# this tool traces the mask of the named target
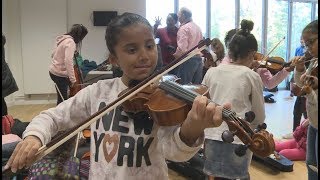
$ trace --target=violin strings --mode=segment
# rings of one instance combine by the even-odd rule
[[[160,88],[161,88],[171,93],[187,100],[191,102],[193,102],[196,97],[200,95],[196,92],[184,88],[179,84],[175,82],[169,81],[165,81],[160,84]],[[222,112],[224,117],[232,121],[232,120],[236,122],[248,133],[251,133],[252,131],[252,130],[247,128],[247,126],[243,125],[243,123],[236,117],[236,113],[224,107],[223,106]],[[213,101],[209,99],[209,101],[214,103]],[[218,105],[217,102],[216,104]]]
[[[174,94],[181,97],[182,96],[184,97],[191,102],[193,102],[196,97],[200,95],[196,92],[184,88],[179,84],[175,82],[171,81],[167,81],[162,85],[165,85],[169,91],[170,92],[174,92],[172,91],[176,92],[172,94]],[[248,128],[236,117],[236,113],[224,107],[223,106],[222,112],[224,117],[232,121],[232,120],[237,122],[246,132],[250,132],[253,130],[248,130]],[[209,102],[213,102],[214,103],[212,100],[209,99]],[[215,104],[220,105],[216,103],[215,103]]]
[[[161,89],[162,87],[165,91],[166,90],[191,102],[193,102],[196,97],[200,95],[200,94],[197,93],[188,89],[183,88],[182,86],[177,83],[170,81],[166,81],[160,84]],[[236,121],[236,118],[234,117],[235,113],[226,108],[223,107],[222,113],[223,111],[223,116],[227,118],[230,118]],[[209,101],[214,103],[214,102],[213,101],[209,99]],[[215,103],[216,105],[220,105],[216,103]]]

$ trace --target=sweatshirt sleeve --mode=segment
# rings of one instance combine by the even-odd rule
[[[286,78],[289,73],[289,72],[284,69],[283,69],[277,73],[273,76],[270,71],[265,68],[260,68],[262,69],[258,69],[257,71],[261,78],[264,86],[269,89],[272,89],[278,85]]]
[[[71,82],[71,83],[75,83],[76,81],[73,65],[73,59],[76,48],[76,46],[73,40],[69,40],[65,45],[65,63],[68,77]]]
[[[265,121],[265,109],[264,104],[263,89],[263,85],[260,77],[258,76],[254,76],[252,84],[253,84],[252,89],[251,102],[252,100],[252,110],[255,114],[255,119],[251,124],[251,126],[253,129],[257,127],[257,126]]]
[[[172,126],[170,127],[160,127],[158,133],[158,137],[160,140],[160,144],[162,147],[162,151],[166,159],[171,160],[177,162],[181,162],[186,161],[192,158],[200,149],[204,141],[204,135],[200,136],[193,146],[191,147],[187,145],[180,139],[180,134],[179,136],[180,131],[180,127],[176,126]]]
[[[46,110],[41,112],[40,114],[33,118],[29,125],[27,127],[23,134],[23,139],[28,136],[33,135],[39,138],[43,145],[51,141],[52,137],[56,135],[58,131],[63,131],[74,127],[87,119],[91,115],[90,110],[91,109],[90,104],[90,100],[89,96],[92,86],[88,86],[80,91],[73,97],[60,103],[57,107]]]

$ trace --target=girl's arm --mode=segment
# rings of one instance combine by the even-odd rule
[[[257,126],[265,121],[265,109],[264,104],[263,89],[263,85],[260,77],[258,76],[257,76],[253,78],[252,87],[251,101],[252,103],[252,110],[255,114],[255,119],[251,124],[251,126],[253,129],[257,127]]]
[[[173,126],[175,127],[160,127],[159,131],[158,132],[158,137],[160,141],[160,146],[161,144],[163,154],[166,159],[178,162],[186,161],[192,158],[200,149],[204,141],[204,137],[203,135],[199,137],[195,143],[191,147],[182,141],[179,135],[181,131],[181,128],[177,126]]]
[[[12,172],[16,172],[19,169],[21,169],[26,166],[30,166],[34,161],[38,150],[42,145],[46,144],[51,141],[52,137],[61,131],[74,127],[82,122],[90,116],[91,103],[89,97],[92,87],[93,86],[88,86],[88,87],[78,92],[78,94],[71,98],[59,104],[57,107],[49,109],[40,113],[40,114],[33,119],[27,127],[23,134],[23,141],[19,142],[10,158],[7,163],[4,169],[8,169],[11,168]]]
[[[76,81],[73,65],[73,61],[74,55],[76,48],[76,46],[72,39],[71,41],[70,39],[66,44],[65,47],[65,60],[64,60],[68,76],[71,83],[74,84]]]
[[[264,86],[269,89],[272,89],[278,85],[287,77],[290,72],[289,72],[284,69],[283,69],[277,73],[273,76],[270,71],[265,68],[261,68],[257,70],[257,71],[261,78]]]
[[[88,87],[80,91],[73,97],[61,103],[56,107],[41,112],[38,116],[34,117],[30,123],[27,127],[23,134],[23,138],[32,135],[38,137],[41,141],[42,145],[46,144],[51,141],[52,137],[56,135],[57,132],[66,130],[76,126],[85,120],[91,115],[90,108],[90,99],[89,97],[92,86],[88,86]]]
[[[182,123],[180,128],[173,128],[167,132],[162,133],[162,151],[166,158],[176,161],[184,161],[190,159],[199,149],[204,140],[204,128],[216,127],[220,126],[222,122],[222,106],[216,106],[212,103],[208,103],[208,99],[205,97],[197,96],[194,101],[192,107],[187,116],[184,122]],[[225,105],[226,108],[230,108],[230,105]]]

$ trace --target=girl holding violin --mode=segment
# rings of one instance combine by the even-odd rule
[[[88,31],[86,27],[80,24],[74,24],[69,32],[63,35],[58,36],[56,39],[56,44],[52,54],[52,59],[51,64],[49,68],[49,74],[51,78],[57,86],[56,89],[58,97],[57,100],[57,105],[61,103],[64,99],[68,99],[68,86],[72,87],[76,84],[76,80],[73,61],[76,50],[80,48],[83,38],[87,35]],[[61,92],[62,98],[60,95]]]
[[[250,33],[253,28],[253,22],[248,20],[241,20],[241,29],[234,34],[228,46],[228,56],[232,59],[232,63],[226,64],[220,64],[219,66],[210,68],[207,72],[202,83],[208,87],[211,100],[217,103],[231,102],[234,111],[241,117],[245,117],[245,113],[249,111],[253,111],[255,115],[255,120],[249,125],[253,128],[264,122],[265,118],[263,91],[263,85],[260,76],[249,68],[252,64],[254,55],[257,50],[257,42],[253,34]],[[205,159],[204,171],[209,177],[209,179],[217,178],[238,179],[249,179],[249,174],[248,169],[251,161],[252,153],[247,151],[242,157],[238,157],[234,152],[238,145],[243,143],[236,137],[232,143],[224,143],[221,134],[228,128],[224,121],[220,127],[207,129],[205,131]]]
[[[224,47],[221,41],[217,38],[213,38],[211,44],[211,49],[206,50],[202,52],[204,57],[203,78],[209,68],[211,67],[215,67],[219,65],[224,57],[225,56],[225,52]]]
[[[302,94],[306,96],[307,102],[306,109],[310,124],[308,128],[307,139],[307,154],[306,161],[308,172],[308,179],[313,180],[318,179],[318,172],[313,171],[318,168],[318,69],[318,59],[318,19],[310,23],[303,29],[302,34],[304,42],[308,52],[313,56],[313,61],[309,65],[307,71],[304,65],[304,61],[305,57],[294,57],[292,61],[296,66],[294,73],[294,80],[297,86],[301,87]]]
[[[138,116],[131,116],[124,110],[124,106],[118,106],[103,116],[91,125],[91,146],[89,179],[168,179],[168,171],[165,159],[176,161],[185,161],[191,158],[200,149],[204,139],[204,129],[210,127],[216,127],[222,124],[222,107],[209,102],[205,96],[198,96],[194,101],[185,121],[178,126],[160,126],[154,121],[148,117]],[[122,69],[123,73],[121,78],[102,80],[81,90],[74,96],[63,102],[56,107],[43,112],[32,120],[23,135],[23,141],[17,145],[5,168],[15,171],[31,164],[37,151],[43,144],[47,144],[56,132],[74,127],[82,122],[91,115],[116,100],[119,94],[127,89],[133,81],[141,81],[149,77],[154,72],[157,62],[157,50],[152,27],[146,19],[140,15],[129,13],[124,13],[111,21],[106,30],[105,38],[110,55],[110,62]]]
[[[256,52],[254,56],[254,60],[251,67],[253,69],[259,74],[262,80],[264,86],[268,89],[272,89],[282,82],[290,73],[293,69],[295,67],[291,66],[288,66],[284,67],[276,64],[274,69],[272,70],[277,70],[278,72],[274,75],[270,72],[270,68],[262,67],[260,61],[266,57],[263,54]],[[233,29],[229,31],[228,31],[225,37],[225,44],[227,48],[229,46],[228,45],[235,33],[239,31],[239,29]],[[221,63],[222,64],[228,64],[232,62],[232,60],[228,55],[226,56],[225,56]],[[278,57],[278,58],[282,60],[279,61],[284,63],[284,61],[282,58]]]

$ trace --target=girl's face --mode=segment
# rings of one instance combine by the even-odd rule
[[[318,57],[318,34],[314,34],[309,31],[307,31],[303,33],[303,39],[305,46],[309,52],[313,57]]]
[[[110,61],[114,64],[119,65],[123,72],[122,81],[127,85],[130,80],[142,80],[150,76],[154,72],[157,62],[158,57],[157,48],[154,39],[152,30],[146,25],[138,23],[124,28],[118,36],[119,37],[118,42],[114,49],[116,54],[110,54]]]

